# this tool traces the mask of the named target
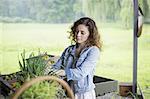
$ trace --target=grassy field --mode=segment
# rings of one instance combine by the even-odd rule
[[[66,47],[71,43],[68,39],[68,35],[67,31],[69,31],[70,24],[8,24],[0,23],[0,70],[1,74],[6,74],[18,71],[19,70],[18,59],[19,56],[23,51],[24,48],[28,56],[31,52],[33,52],[37,53],[39,49],[40,49],[42,53],[47,52],[49,54],[57,55],[61,55],[61,54],[65,47]],[[113,26],[116,24],[113,23],[109,24],[100,24],[99,26],[99,30],[101,34],[102,38],[104,44],[103,49],[101,52],[101,57],[96,69],[96,74],[102,76],[117,80],[120,82],[124,81],[131,82],[132,82],[132,76],[133,54],[133,30],[131,29],[126,30],[126,29],[119,28],[119,26]],[[150,61],[150,32],[149,34],[150,29],[150,25],[144,25],[143,32],[143,33],[139,39],[138,37],[138,82],[142,88],[146,97],[150,97],[150,75]]]

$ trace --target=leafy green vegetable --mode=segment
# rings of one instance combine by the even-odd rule
[[[34,56],[34,53],[31,53],[27,59],[25,57],[25,51],[23,51],[23,53],[21,55],[22,60],[21,61],[19,60],[20,69],[21,71],[21,75],[18,75],[18,80],[19,78],[21,82],[29,81],[32,77],[33,78],[40,76],[49,75],[60,77],[55,73],[58,71],[53,71],[53,69],[49,68],[49,73],[45,73],[45,71],[49,65],[50,65],[54,63],[53,59],[52,61],[49,60],[49,56],[47,54]],[[52,99],[63,98],[67,97],[64,90],[61,85],[54,81],[46,81],[42,82],[35,84],[25,91],[20,97],[22,99]],[[22,85],[18,83],[16,84],[18,88]]]

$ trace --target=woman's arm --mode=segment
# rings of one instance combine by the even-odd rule
[[[66,48],[59,59],[57,61],[54,65],[52,65],[53,70],[54,69],[59,69],[57,70],[61,69],[62,66],[63,68],[63,62],[64,56],[66,52],[67,48]]]
[[[73,46],[72,45],[68,47],[63,51],[63,52],[61,56],[58,60],[53,66],[54,69],[65,69],[66,65],[65,67],[66,63],[65,65],[66,61],[65,63],[67,57],[68,57],[69,54]]]

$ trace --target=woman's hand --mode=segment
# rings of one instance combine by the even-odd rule
[[[60,76],[65,76],[65,71],[62,69],[59,70],[55,73]]]

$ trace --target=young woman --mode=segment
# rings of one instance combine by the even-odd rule
[[[92,19],[87,17],[83,17],[76,21],[71,28],[70,35],[71,42],[75,43],[65,49],[60,58],[53,66],[53,68],[58,69],[64,68],[67,79],[68,82],[72,89],[75,94],[75,99],[96,99],[95,92],[94,90],[95,86],[93,82],[93,77],[95,68],[98,61],[99,60],[100,50],[102,46],[100,38],[96,24]]]

